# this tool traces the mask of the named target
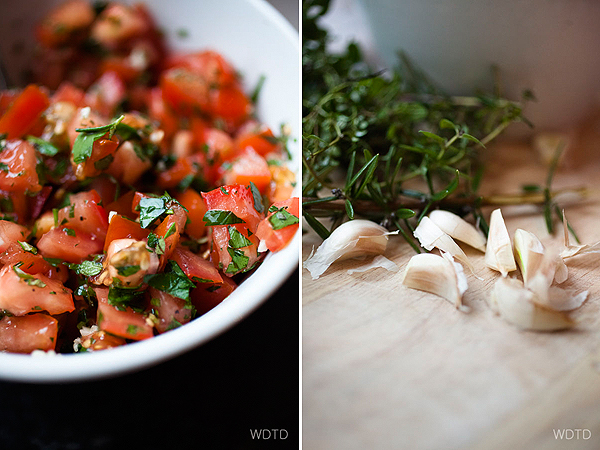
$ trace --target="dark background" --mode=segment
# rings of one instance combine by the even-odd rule
[[[109,379],[72,384],[28,384],[0,382],[0,449],[49,449],[53,450],[124,449],[210,449],[299,448],[299,278],[297,270],[276,293],[241,323],[208,343],[179,357],[146,370]],[[285,429],[288,435],[287,440],[274,439],[273,432],[270,440],[252,440],[250,433],[250,429]]]

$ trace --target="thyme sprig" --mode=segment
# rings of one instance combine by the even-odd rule
[[[416,248],[411,237],[412,226],[408,219],[414,215],[418,221],[434,207],[445,207],[463,215],[472,214],[486,233],[488,229],[480,208],[489,202],[477,193],[483,173],[487,145],[513,123],[522,122],[531,125],[523,115],[523,102],[534,97],[526,91],[519,103],[502,98],[497,87],[492,93],[480,93],[471,97],[448,96],[438,88],[401,53],[399,66],[392,71],[376,72],[364,61],[359,46],[351,42],[343,53],[335,54],[328,51],[329,35],[317,22],[329,9],[329,0],[304,0],[303,5],[303,152],[303,214],[307,222],[321,237],[326,238],[330,231],[315,217],[327,217],[334,220],[332,230],[346,218],[352,219],[358,214],[379,222],[390,228],[398,228],[409,243]],[[544,193],[544,202],[549,203],[549,186]],[[422,180],[423,189],[414,189],[417,180]],[[332,195],[320,196],[324,189],[332,191]],[[526,196],[518,201],[533,200]]]

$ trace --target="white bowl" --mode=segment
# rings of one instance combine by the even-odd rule
[[[267,76],[258,102],[258,117],[275,131],[283,123],[289,124],[294,138],[300,137],[299,40],[297,32],[272,6],[262,0],[226,0],[212,1],[184,0],[169,2],[146,0],[147,4],[159,26],[165,31],[169,46],[174,49],[190,51],[211,48],[223,54],[243,74],[245,89],[250,92],[262,74]],[[269,297],[290,275],[299,264],[300,232],[293,240],[283,251],[267,256],[262,265],[225,300],[211,311],[181,327],[147,340],[104,351],[86,354],[70,354],[34,357],[30,355],[0,353],[0,379],[29,382],[57,382],[82,381],[138,370],[176,356],[211,339],[240,321]],[[51,8],[53,2],[35,0],[27,2],[4,4],[0,7],[0,51],[10,76],[14,79],[26,62],[26,55],[32,39],[32,24]],[[295,157],[289,165],[297,171],[298,161],[298,140],[290,143],[290,150]],[[184,39],[177,37],[177,30],[185,29],[190,35]],[[17,55],[12,52],[15,43],[21,41]]]

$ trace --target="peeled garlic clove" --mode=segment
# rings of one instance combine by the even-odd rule
[[[384,253],[387,245],[388,235],[398,233],[396,232],[390,232],[385,228],[373,222],[366,220],[352,220],[341,225],[335,230],[331,234],[318,248],[315,252],[310,255],[304,263],[303,266],[311,273],[312,279],[316,279],[326,271],[333,262],[351,258],[354,257]]]
[[[453,238],[457,240],[465,243],[483,252],[486,252],[486,237],[472,225],[457,215],[448,211],[438,210],[430,212],[429,217],[440,229]]]
[[[418,239],[422,247],[428,250],[435,248],[437,248],[441,251],[449,253],[454,257],[465,264],[469,268],[471,272],[474,272],[474,268],[467,256],[451,237],[443,231],[428,217],[423,217],[414,232],[414,236]]]
[[[491,292],[492,297],[491,302],[496,305],[500,316],[509,322],[523,329],[539,331],[553,331],[565,329],[572,327],[574,323],[565,313],[553,310],[535,303],[534,298],[535,294],[524,287],[519,280],[505,277],[497,279]]]
[[[503,218],[500,209],[496,209],[491,214],[489,230],[485,256],[485,262],[488,267],[499,272],[504,276],[517,269],[512,249],[510,237]]]
[[[541,303],[535,296],[533,301],[556,311],[570,311],[579,308],[584,303],[588,296],[588,291],[585,291],[577,293],[573,290],[569,290],[553,286],[549,288],[545,303]]]
[[[421,253],[412,257],[405,270],[402,284],[410,288],[420,290],[434,294],[444,298],[455,305],[457,309],[462,306],[462,296],[467,288],[466,279],[463,274],[461,278],[457,273],[454,264],[444,257],[429,253]]]
[[[516,255],[516,261],[522,273],[524,283],[527,284],[529,279],[539,268],[544,255],[544,247],[538,238],[533,233],[520,229],[516,229],[514,237],[514,248]]]

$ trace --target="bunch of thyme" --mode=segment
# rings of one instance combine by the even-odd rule
[[[417,222],[435,206],[451,210],[463,216],[472,214],[482,230],[487,234],[487,225],[480,208],[489,204],[502,204],[503,198],[484,198],[477,193],[483,173],[485,146],[515,121],[531,125],[523,115],[522,103],[501,98],[498,88],[492,94],[480,93],[472,97],[449,96],[440,90],[401,53],[399,67],[390,72],[374,72],[364,60],[358,45],[351,42],[343,53],[335,54],[328,51],[329,35],[317,22],[329,9],[329,0],[304,0],[303,8],[303,214],[308,224],[324,239],[347,217],[352,220],[356,214],[376,221],[391,229],[398,229],[417,252],[418,247],[411,237],[413,226],[408,219],[416,215]],[[538,203],[551,205],[549,186],[543,192],[527,191],[520,196],[512,196],[512,203]],[[316,217],[333,218],[331,229],[326,228]],[[522,102],[534,98],[530,91],[523,92]],[[323,191],[330,191],[332,195],[320,196]]]

